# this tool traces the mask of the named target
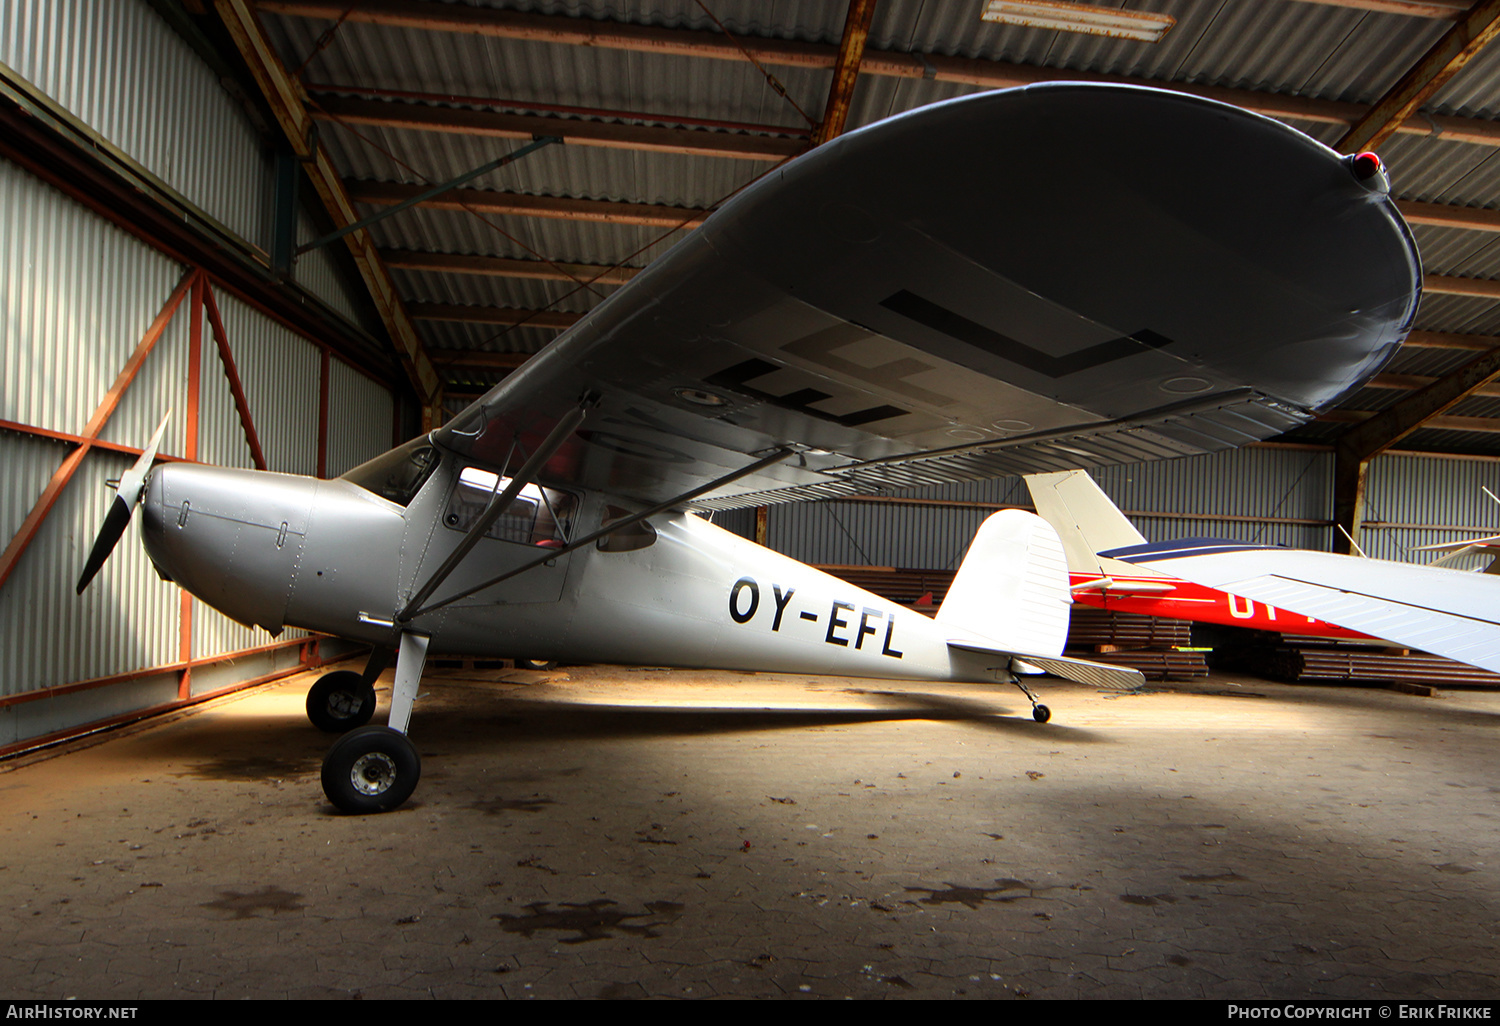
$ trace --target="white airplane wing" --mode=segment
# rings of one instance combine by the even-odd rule
[[[919,109],[844,135],[760,179],[433,436],[442,447],[493,469],[516,463],[582,402],[598,402],[542,472],[548,479],[647,503],[669,502],[789,446],[797,455],[708,493],[695,507],[728,508],[1222,450],[1286,431],[1378,370],[1411,326],[1421,279],[1418,255],[1377,162],[1345,157],[1280,123],[1202,98],[1137,87],[1060,83],[972,95]]]
[[[1139,565],[1149,565],[1184,579],[1425,651],[1500,673],[1500,577],[1329,553],[1250,545],[1232,541],[1199,538],[1114,549],[1100,554]]]

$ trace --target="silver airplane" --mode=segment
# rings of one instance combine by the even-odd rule
[[[702,512],[1216,451],[1286,431],[1376,372],[1411,327],[1422,277],[1418,255],[1374,154],[1345,157],[1280,123],[1194,96],[1142,88],[1065,83],[978,94],[920,109],[845,135],[766,175],[451,422],[333,480],[178,463],[151,468],[152,449],[123,480],[78,590],[104,562],[137,504],[144,504],[143,542],[159,573],[238,621],[278,633],[288,624],[372,645],[368,668],[324,675],[307,695],[311,721],[340,735],[322,767],[326,796],[345,812],[388,811],[411,795],[421,769],[407,730],[427,652],[1022,685],[1039,722],[1049,716],[1020,678],[1043,671],[1100,686],[1130,686],[1138,675],[1061,657],[1069,600],[1066,562],[1054,531],[1029,513],[998,513],[981,528],[936,619],[920,615],[713,526]],[[374,680],[395,659],[389,724],[373,726]]]

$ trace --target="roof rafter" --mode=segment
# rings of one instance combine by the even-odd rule
[[[1436,19],[1457,21],[1467,15],[1470,5],[1469,0],[1300,0],[1300,2],[1325,6],[1332,6]]]
[[[1486,433],[1500,433],[1500,419],[1495,418],[1445,415],[1434,415],[1418,426],[1430,430],[1450,430]],[[1321,415],[1317,419],[1322,422],[1368,424],[1381,414],[1358,410],[1338,409]],[[1387,452],[1394,443],[1381,447],[1380,452]]]
[[[570,118],[547,117],[386,100],[325,96],[311,113],[313,117],[334,122],[494,138],[529,139],[542,136],[557,136],[567,144],[766,161],[784,160],[809,148],[805,139],[735,132],[628,124]]]
[[[565,219],[659,227],[698,227],[709,213],[699,209],[640,203],[606,201],[471,189],[456,189],[418,205],[424,208],[519,216]],[[353,202],[386,205],[401,202],[424,191],[426,186],[351,180],[344,183]]]
[[[876,0],[849,0],[845,25],[823,118],[813,137],[814,144],[819,145],[841,134],[844,130],[874,11]]]
[[[328,214],[338,228],[346,226],[359,219],[326,150],[315,141],[300,84],[287,73],[246,0],[215,0],[215,9],[275,117],[285,139],[296,154]],[[369,231],[361,230],[344,237],[375,307],[396,348],[406,374],[423,405],[426,418],[434,421],[441,409],[442,382],[412,324],[386,268],[380,260]]]
[[[1439,379],[1429,375],[1410,375],[1390,373],[1379,373],[1363,387],[1401,391],[1413,391],[1429,386]],[[1479,396],[1500,397],[1500,384],[1480,384],[1468,394]]]
[[[1483,208],[1398,200],[1396,205],[1405,220],[1410,224],[1457,228],[1488,232],[1500,232],[1500,211]]]
[[[1500,347],[1478,355],[1453,371],[1435,379],[1429,384],[1341,434],[1336,442],[1337,455],[1353,464],[1361,464],[1393,446],[1412,432],[1426,426],[1453,426],[1437,424],[1438,419],[1459,402],[1500,376]],[[1462,418],[1466,421],[1484,421],[1500,432],[1500,419]],[[1481,430],[1467,425],[1463,430]]]
[[[1457,295],[1495,299],[1500,299],[1500,280],[1433,275],[1424,276],[1423,293]]]
[[[1336,146],[1344,154],[1378,147],[1429,98],[1461,70],[1500,32],[1500,0],[1482,0],[1459,21],[1353,125]]]
[[[564,329],[570,327],[583,317],[582,313],[548,310],[537,310],[479,305],[429,302],[414,302],[408,305],[412,317],[418,319],[519,326],[553,329]]]
[[[381,255],[387,266],[396,269],[542,280],[579,281],[609,285],[623,284],[639,273],[639,268],[509,258],[493,256],[394,249],[382,250]]]
[[[499,353],[495,352],[443,349],[434,349],[433,354],[434,361],[443,368],[460,368],[498,370],[513,370],[525,363],[534,354],[526,353]]]
[[[1457,349],[1483,352],[1500,347],[1500,337],[1479,335],[1418,330],[1410,332],[1403,344],[1406,347],[1414,348]]]
[[[351,9],[348,0],[254,0],[261,10],[284,15],[366,23],[386,26],[689,57],[737,61],[746,60],[741,45],[760,62],[771,65],[834,70],[840,48],[827,44],[740,36],[737,45],[716,32],[664,28],[557,15],[543,15],[456,4],[419,3],[414,0],[365,0]],[[1218,99],[1271,117],[1352,126],[1369,112],[1365,105],[1238,89],[1185,84],[1126,76],[1047,68],[983,59],[865,48],[858,73],[885,77],[924,78],[996,89],[1059,80],[1143,84]],[[1500,123],[1484,119],[1428,115],[1406,119],[1397,126],[1399,132],[1500,147]]]

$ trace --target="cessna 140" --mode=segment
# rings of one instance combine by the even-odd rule
[[[369,813],[399,806],[418,783],[418,754],[405,736],[426,652],[1018,684],[1017,674],[1045,671],[1103,686],[1138,680],[1125,671],[1062,659],[1068,577],[1056,535],[1029,514],[998,515],[979,532],[939,618],[921,616],[720,530],[692,513],[1220,450],[1285,431],[1375,372],[1410,329],[1422,277],[1417,253],[1374,154],[1345,157],[1280,123],[1191,95],[1134,87],[1061,83],[973,95],[915,110],[837,138],[762,178],[453,421],[332,481],[177,463],[127,474],[79,589],[109,552],[136,502],[145,505],[143,542],[160,573],[236,620],[275,632],[288,624],[367,643],[377,650],[365,674],[329,674],[309,692],[309,717],[342,735],[324,760],[323,789],[340,810]],[[374,678],[394,650],[396,671],[388,726],[371,725]]]

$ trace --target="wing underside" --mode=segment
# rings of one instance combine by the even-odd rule
[[[1067,84],[979,94],[925,108],[848,134],[761,179],[436,435],[438,443],[475,462],[498,466],[531,447],[586,395],[599,398],[579,433],[547,463],[546,477],[644,502],[669,500],[789,445],[796,456],[699,500],[701,508],[726,508],[1222,450],[1285,431],[1378,369],[1409,327],[1421,281],[1416,251],[1388,195],[1355,177],[1339,155],[1284,125],[1211,101],[1151,89]]]

